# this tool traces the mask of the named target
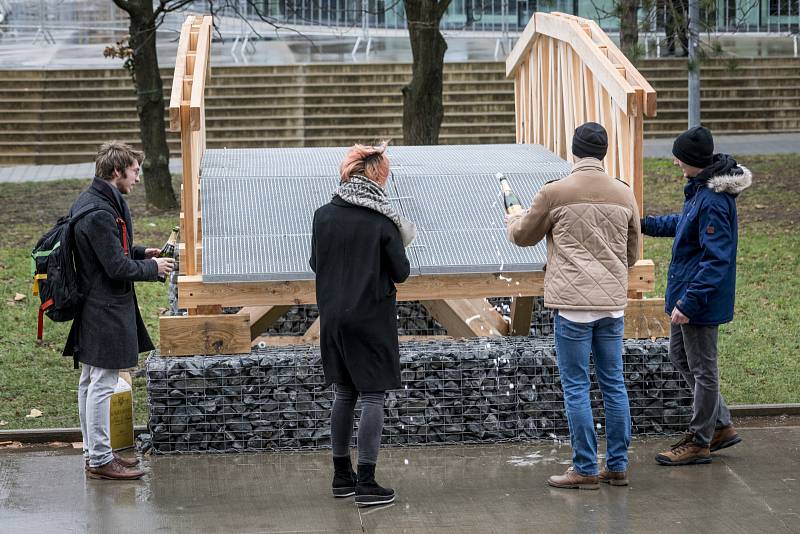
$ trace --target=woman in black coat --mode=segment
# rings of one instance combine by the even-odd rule
[[[389,203],[384,190],[389,174],[389,164],[384,144],[378,147],[355,145],[344,158],[341,167],[341,182],[330,203],[318,209],[314,214],[310,266],[316,274],[316,294],[320,317],[320,342],[324,374],[328,384],[335,383],[335,399],[332,412],[331,430],[334,466],[333,493],[336,498],[356,495],[356,503],[363,506],[388,503],[394,501],[394,491],[380,486],[375,482],[374,475],[383,424],[383,409],[385,390],[400,387],[400,375],[396,312],[395,283],[401,283],[409,276],[410,268],[404,249],[415,237],[414,224],[401,217]],[[358,478],[352,471],[349,449],[352,436],[354,410],[357,397],[361,397],[362,412],[358,430]]]

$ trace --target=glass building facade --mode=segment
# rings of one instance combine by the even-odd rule
[[[446,30],[465,30],[499,32],[516,32],[522,30],[532,14],[537,11],[551,12],[558,11],[596,20],[606,31],[618,31],[619,23],[613,13],[616,3],[610,0],[453,0],[440,26]],[[406,24],[402,0],[260,0],[262,12],[287,24],[349,26],[364,24],[371,28],[402,29]],[[708,32],[762,32],[797,33],[800,25],[800,0],[700,0],[703,25]],[[673,1],[677,7],[683,0],[657,0],[653,8],[646,11],[640,8],[640,19],[647,31],[663,31],[666,11]]]

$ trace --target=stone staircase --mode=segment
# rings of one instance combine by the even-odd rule
[[[368,142],[387,137],[402,143],[402,87],[410,78],[410,64],[317,64],[290,66],[213,68],[206,99],[209,148],[328,146],[348,145],[357,140]],[[90,162],[98,145],[106,139],[120,139],[138,145],[138,127],[132,83],[123,70],[74,70],[66,71],[0,71],[0,165]],[[770,60],[743,60],[732,70],[728,64],[702,68],[702,121],[715,132],[748,133],[800,130],[800,60],[792,58]],[[514,143],[513,83],[504,78],[504,64],[499,62],[446,63],[444,95],[445,116],[440,135],[442,144]],[[658,91],[658,117],[645,121],[646,136],[673,136],[686,129],[686,65],[684,60],[645,61],[639,68]],[[171,153],[179,154],[178,134],[169,133]],[[164,70],[165,100],[169,98],[171,71]]]

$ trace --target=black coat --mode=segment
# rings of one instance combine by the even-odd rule
[[[409,275],[410,267],[398,228],[389,218],[370,209],[349,204],[337,196],[328,204],[318,209],[314,216],[310,265],[316,274],[316,294],[320,317],[320,342],[322,361],[326,382],[350,385],[360,392],[375,392],[400,387],[400,375],[395,283],[404,282]]]
[[[144,247],[133,247],[133,225],[127,204],[118,190],[103,180],[96,177],[90,187],[80,195],[71,208],[71,215],[89,204],[104,208],[87,214],[74,225],[74,251],[79,289],[84,298],[80,313],[73,322],[63,354],[88,365],[109,369],[122,369],[138,365],[138,353],[154,349],[139,311],[133,281],[157,281],[158,263],[144,257]],[[120,230],[115,214],[126,220],[127,239],[131,257],[124,255]]]

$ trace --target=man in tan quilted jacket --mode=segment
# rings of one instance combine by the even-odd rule
[[[571,150],[576,159],[572,173],[563,179],[547,183],[537,194],[527,212],[506,217],[507,234],[510,241],[520,246],[533,246],[546,236],[547,252],[544,293],[544,306],[558,310],[555,319],[555,343],[573,451],[572,466],[562,475],[549,477],[548,484],[558,488],[598,489],[600,481],[617,486],[627,485],[627,468],[631,429],[629,402],[624,382],[622,357],[624,321],[624,309],[627,303],[628,269],[637,260],[641,236],[638,205],[629,186],[605,173],[602,161],[607,153],[607,133],[601,125],[589,122],[576,128]],[[604,401],[607,449],[606,466],[600,471],[597,460],[597,438],[591,409],[589,369],[590,353]]]

